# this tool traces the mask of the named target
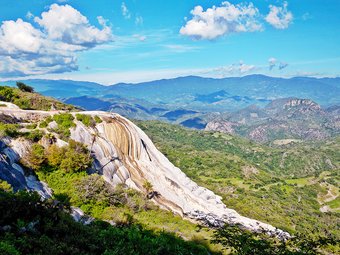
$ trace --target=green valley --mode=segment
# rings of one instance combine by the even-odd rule
[[[339,137],[322,143],[302,143],[280,147],[271,147],[254,143],[240,137],[214,132],[194,131],[179,126],[156,122],[143,122],[137,121],[138,125],[151,137],[157,146],[169,159],[173,163],[180,168],[192,179],[222,196],[226,205],[249,217],[257,218],[293,233],[296,231],[306,233],[325,233],[330,232],[339,236],[339,196],[340,142]],[[323,206],[329,206],[328,210],[322,212]]]

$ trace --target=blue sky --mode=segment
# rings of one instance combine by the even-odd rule
[[[1,0],[0,18],[1,22],[0,35],[0,78],[5,79],[41,78],[87,80],[108,84],[119,82],[135,82],[188,75],[196,75],[214,77],[240,76],[255,73],[284,77],[293,76],[340,76],[340,0],[327,0],[327,4],[321,0],[281,0],[243,1],[174,0],[168,1],[142,0],[61,0],[57,1],[41,0]]]

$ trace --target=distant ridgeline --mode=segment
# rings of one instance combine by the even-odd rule
[[[236,77],[220,79],[205,78],[192,76],[134,84],[118,84],[110,86],[104,86],[96,83],[65,80],[30,80],[24,81],[42,94],[54,97],[87,110],[96,110],[113,111],[131,119],[146,120],[161,120],[182,125],[189,128],[215,130],[234,133],[261,142],[266,142],[281,139],[314,139],[319,140],[339,134],[339,123],[338,116],[340,101],[340,78],[320,78],[298,77],[288,79],[269,77],[261,75],[250,75],[243,77]],[[293,99],[304,99],[302,104],[295,104],[288,107],[282,107],[286,102]],[[311,104],[305,104],[309,99],[321,106],[316,108]],[[304,114],[308,114],[303,125],[301,119]],[[9,81],[5,83],[15,87],[15,82]]]

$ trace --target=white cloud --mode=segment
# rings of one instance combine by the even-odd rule
[[[148,36],[137,34],[135,34],[131,37],[138,39],[138,41],[142,42],[146,41],[147,37]]]
[[[17,21],[12,20],[3,22],[0,28],[0,55],[16,55],[34,53],[38,53],[41,47],[42,43],[43,36],[41,32],[33,27],[30,23],[25,22],[21,19],[17,19]]]
[[[288,63],[281,61],[280,61],[277,59],[273,57],[272,57],[268,59],[269,69],[270,71],[277,67],[279,71],[280,70],[285,69],[288,65]]]
[[[269,6],[270,10],[269,14],[265,17],[266,21],[274,27],[278,29],[286,29],[292,21],[293,20],[293,16],[292,12],[288,11],[287,6],[288,8],[288,3],[286,2],[284,2],[282,7],[280,7],[272,5]]]
[[[269,70],[272,70],[276,65],[277,59],[272,57],[268,59],[269,66]]]
[[[284,62],[280,62],[279,64],[279,68],[278,66],[279,70],[281,70],[287,67],[288,65],[288,63]]]
[[[51,39],[58,40],[68,44],[79,45],[87,47],[93,47],[94,45],[109,41],[112,39],[112,33],[110,27],[107,26],[102,17],[98,17],[98,20],[102,28],[101,30],[91,25],[86,17],[81,14],[80,12],[69,5],[64,5],[52,4],[47,12],[43,12],[41,15],[41,18],[36,17],[34,20],[43,28]]]
[[[26,14],[26,18],[28,19],[32,19],[34,16],[29,10]]]
[[[163,46],[165,47],[165,48],[173,52],[180,53],[192,51],[197,50],[200,48],[198,47],[188,45],[174,44],[168,44]]]
[[[247,73],[252,71],[256,68],[255,65],[249,65],[242,63],[241,62],[238,68],[239,72],[242,74]]]
[[[126,2],[122,2],[121,6],[122,16],[123,14],[124,18],[129,19],[131,18],[131,14],[128,9],[125,3]]]
[[[139,37],[139,40],[143,42],[147,39],[147,37],[142,35],[142,36]]]
[[[303,14],[301,18],[303,18],[301,19],[305,21],[311,19],[312,17],[310,13],[307,12]]]
[[[209,70],[205,73],[213,77],[223,78],[231,75],[244,75],[250,73],[251,73],[256,70],[260,69],[260,68],[254,65],[245,64],[243,61],[238,62],[240,63],[236,63],[225,66],[220,67]]]
[[[247,4],[238,4],[234,5],[226,1],[219,7],[214,6],[204,11],[202,6],[196,6],[190,13],[194,16],[180,29],[180,33],[183,35],[189,36],[195,39],[206,39],[211,40],[224,35],[232,33],[245,32],[253,32],[262,30],[262,25],[259,21],[259,10],[251,3]]]
[[[143,25],[144,21],[143,17],[139,15],[137,15],[135,19],[135,24],[138,25]]]
[[[74,71],[78,69],[76,53],[94,47],[99,44],[112,41],[112,35],[111,30],[106,24],[106,20],[102,17],[98,17],[99,24],[103,27],[101,30],[89,24],[87,18],[69,5],[61,6],[53,4],[47,12],[42,13],[42,17],[34,19],[40,27],[34,27],[31,23],[23,21],[22,19],[3,21],[0,27],[0,77],[39,75],[49,73],[58,73]]]

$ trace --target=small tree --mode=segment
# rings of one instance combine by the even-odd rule
[[[34,92],[34,88],[25,84],[26,83],[20,82],[16,82],[17,87],[22,91],[25,92],[33,93]]]
[[[145,180],[143,184],[143,188],[145,189],[147,193],[149,193],[153,190],[153,186],[152,185],[149,181]]]
[[[26,156],[24,160],[27,162],[28,166],[35,170],[39,170],[45,161],[46,157],[45,156],[45,151],[44,147],[38,144],[33,144],[27,156]]]

